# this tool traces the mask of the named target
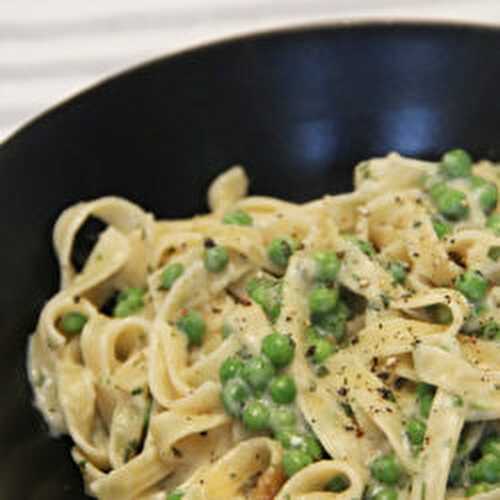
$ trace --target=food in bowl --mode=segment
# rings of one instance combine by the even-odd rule
[[[233,167],[213,181],[208,192],[209,214],[185,220],[159,220],[124,198],[106,197],[72,206],[61,214],[54,228],[54,243],[60,265],[61,289],[44,307],[29,347],[28,366],[37,406],[54,434],[69,434],[74,442],[72,455],[83,476],[87,493],[99,499],[324,499],[431,500],[473,497],[491,499],[500,497],[500,212],[498,208],[499,169],[485,160],[475,164],[464,150],[453,150],[436,163],[404,158],[396,154],[363,162],[355,168],[354,192],[318,199],[302,205],[269,197],[247,196],[248,180],[242,167]]]

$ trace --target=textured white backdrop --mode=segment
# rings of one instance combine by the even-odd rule
[[[500,0],[86,0],[0,0],[0,141],[32,117],[70,95],[113,73],[145,60],[214,39],[262,29],[306,22],[361,18],[419,18],[476,21],[500,24]]]

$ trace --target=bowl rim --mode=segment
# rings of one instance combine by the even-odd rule
[[[59,111],[70,103],[102,86],[110,84],[116,80],[126,78],[129,74],[146,69],[150,66],[163,61],[174,61],[179,58],[188,57],[201,52],[235,44],[268,38],[281,37],[297,34],[324,30],[341,31],[357,28],[365,29],[410,28],[448,29],[485,32],[495,32],[500,35],[500,22],[488,21],[472,21],[456,19],[396,16],[384,18],[359,16],[340,18],[332,20],[300,21],[232,34],[188,45],[179,49],[152,57],[97,79],[62,98],[27,120],[12,131],[0,142],[0,151],[38,122]]]

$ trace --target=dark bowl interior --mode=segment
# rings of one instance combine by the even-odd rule
[[[153,62],[112,79],[57,107],[25,127],[0,147],[0,261],[2,265],[2,285],[0,289],[0,329],[2,336],[0,375],[3,385],[0,407],[0,497],[45,500],[84,498],[78,473],[69,458],[68,441],[49,439],[43,422],[31,405],[31,394],[25,373],[26,337],[34,328],[41,305],[57,290],[57,269],[51,245],[51,228],[59,212],[70,203],[107,194],[123,195],[164,217],[188,216],[205,209],[205,191],[211,178],[235,162],[245,164],[250,175],[252,192],[303,201],[328,192],[338,193],[350,189],[352,166],[361,159],[395,150],[405,154],[434,158],[451,147],[464,146],[477,157],[500,158],[500,31],[478,27],[414,24],[362,25],[297,29],[234,40],[197,49]]]

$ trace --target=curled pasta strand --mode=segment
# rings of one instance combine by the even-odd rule
[[[259,489],[277,492],[285,479],[281,470],[281,459],[282,453],[280,444],[268,438],[261,437],[250,439],[239,444],[226,454],[217,462],[194,478],[182,488],[186,493],[184,497],[188,500],[198,499],[211,500],[216,498],[222,500],[242,500],[246,498],[259,498],[259,493]],[[246,492],[245,487],[249,480],[256,476],[264,480],[259,484],[260,479],[255,486]],[[261,496],[260,498],[272,498],[272,496]]]
[[[290,500],[349,500],[353,498],[361,498],[366,482],[366,478],[361,469],[347,460],[324,460],[310,465],[299,472],[286,482],[276,499],[283,500],[290,498]],[[340,475],[345,477],[349,485],[345,490],[339,493],[327,492],[326,487],[327,483],[334,477]]]
[[[100,218],[118,231],[126,234],[136,229],[144,228],[151,225],[151,220],[140,207],[124,199],[110,196],[101,198],[95,201],[79,203],[65,210],[58,219],[54,229],[53,239],[61,270],[61,288],[65,288],[75,278],[75,271],[70,264],[70,256],[76,234],[87,218],[92,215]]]

